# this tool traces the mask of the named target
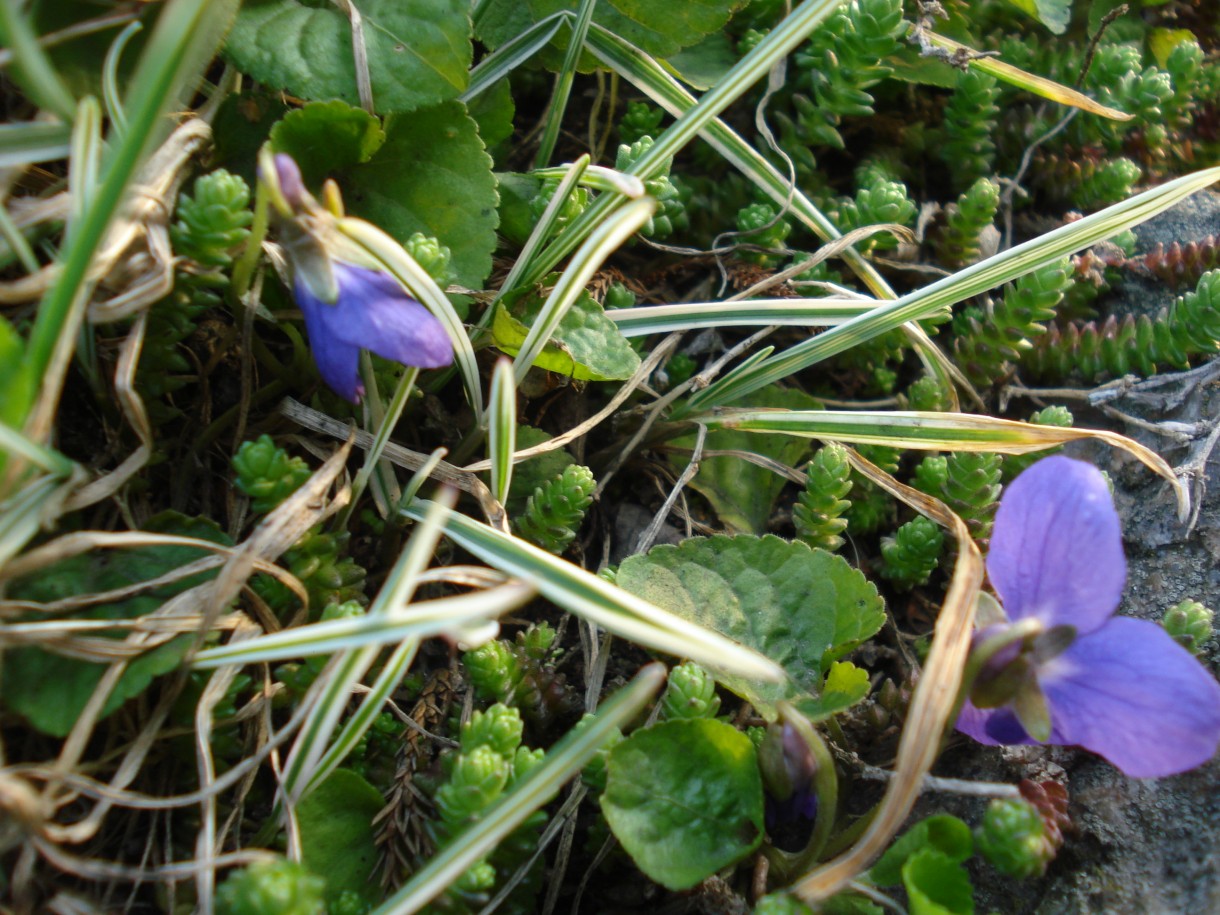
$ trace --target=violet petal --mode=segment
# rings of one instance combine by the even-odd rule
[[[955,726],[958,730],[982,744],[1007,746],[1037,743],[1024,730],[1012,709],[1006,706],[996,708],[980,709],[967,700],[962,709]]]
[[[325,304],[310,292],[307,285],[298,278],[294,285],[295,298],[304,316],[312,354],[323,379],[330,388],[349,401],[355,403],[363,396],[364,388],[359,376],[359,346],[348,343],[335,333],[333,325],[338,315],[338,306]]]
[[[1101,755],[1131,777],[1161,777],[1185,771],[1209,761],[1220,744],[1220,684],[1190,653],[1179,645],[1156,623],[1116,616],[1100,628],[1078,639],[1065,653],[1043,666],[1039,678],[1052,712],[1051,744],[1079,745]]]
[[[997,513],[987,561],[988,575],[1012,621],[1035,616],[1048,626],[1068,623],[1084,634],[1101,627],[1117,608],[1125,585],[1126,567],[1122,546],[1120,522],[1103,476],[1094,466],[1061,456],[1053,456],[1037,462],[1017,477],[1004,493]]]
[[[436,368],[450,365],[453,360],[452,342],[438,319],[422,305],[408,295],[394,278],[382,272],[336,261],[334,267],[341,293],[335,307],[336,313],[328,322],[336,336],[348,343],[371,351],[384,358],[420,368]]]

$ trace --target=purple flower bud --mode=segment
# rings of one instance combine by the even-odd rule
[[[986,744],[1030,744],[1079,745],[1102,756],[1131,777],[1159,777],[1185,771],[1209,761],[1220,744],[1220,683],[1156,623],[1114,616],[1127,578],[1119,520],[1102,473],[1082,462],[1055,455],[1032,465],[1009,486],[998,509],[987,564],[988,576],[1011,621],[1038,620],[1047,635],[1024,660],[1033,662],[1032,676],[1045,701],[1050,721],[1049,739],[1036,742],[1022,725],[1013,703],[982,709],[967,701],[957,723],[957,729]]]
[[[274,161],[280,190],[287,202],[295,209],[301,208],[305,198],[305,191],[301,173],[298,166],[290,156],[281,153],[274,156]]]
[[[817,768],[812,750],[796,728],[786,722],[771,725],[759,751],[759,762],[764,784],[767,790],[766,816],[767,828],[773,833],[785,825],[796,824],[806,830],[810,829],[817,812],[817,796],[814,789],[813,779]]]
[[[441,323],[423,306],[408,295],[394,278],[385,273],[334,260],[332,266],[338,289],[338,299],[331,305],[319,299],[298,276],[294,282],[295,298],[304,315],[311,348],[321,376],[334,391],[351,402],[358,402],[364,392],[358,370],[360,349],[367,349],[384,358],[420,368],[436,368],[450,365],[453,360],[453,344]]]

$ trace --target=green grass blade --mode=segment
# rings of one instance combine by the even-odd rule
[[[0,450],[14,456],[18,456],[60,478],[67,477],[75,466],[70,459],[53,449],[37,444],[10,427],[0,422]]]
[[[458,97],[462,102],[468,103],[530,58],[550,42],[567,21],[567,11],[560,11],[552,14],[539,21],[485,57],[470,71],[468,88]]]
[[[586,168],[579,181],[581,185],[594,190],[615,193],[633,199],[643,196],[645,189],[639,178],[608,167],[591,165]],[[563,179],[574,166],[570,164],[532,170],[529,174],[533,177],[548,179]],[[589,159],[586,153],[581,159]]]
[[[968,59],[970,67],[1012,85],[1060,104],[1078,108],[1089,113],[1120,121],[1130,121],[1133,116],[1117,109],[1106,106],[1071,88],[1046,78],[1029,73],[998,58],[989,56],[975,57]],[[952,39],[933,32],[924,32],[931,45],[956,53],[968,55],[975,53],[973,49]]]
[[[694,139],[729,106],[766,75],[775,64],[794,49],[841,4],[842,0],[806,0],[765,37],[755,48],[729,70],[714,87],[704,94],[677,118],[656,140],[651,148],[632,165],[627,172],[646,180],[658,174],[667,161]],[[536,282],[563,259],[618,205],[618,201],[603,197],[594,202],[543,254],[524,279],[526,283]],[[590,30],[586,44],[590,51],[597,52],[594,34],[606,34],[595,25]]]
[[[115,39],[108,51],[104,61],[102,80],[103,100],[116,137],[121,137],[127,128],[127,120],[118,86],[118,69],[123,51],[133,36],[144,27],[138,20],[128,24]]]
[[[74,120],[76,101],[38,40],[32,28],[30,19],[16,0],[5,0],[0,6],[0,46],[11,50],[12,60],[9,68],[13,79],[33,103],[69,123]]]
[[[687,405],[689,412],[729,403],[912,320],[917,320],[1010,281],[1041,266],[1103,240],[1148,219],[1220,179],[1220,166],[1178,178],[996,255],[825,332],[744,370],[738,369],[691,397]]]
[[[768,434],[779,434],[860,444],[876,444],[921,450],[968,451],[990,451],[1018,454],[1045,449],[1056,443],[1058,438],[1039,434],[1045,427],[973,414],[907,411],[761,410],[722,408],[690,418],[690,422],[706,424],[710,428],[722,428]]]
[[[491,467],[491,490],[493,495],[502,505],[506,502],[511,484],[513,465],[512,457],[516,447],[516,385],[514,380],[511,361],[502,357],[496,364],[493,375],[489,400],[489,437],[488,456]]]
[[[625,337],[632,337],[672,331],[734,326],[766,326],[773,325],[819,327],[836,326],[866,313],[876,307],[876,301],[865,299],[786,299],[754,299],[737,302],[717,302],[635,307],[628,309],[610,309],[605,312]]]
[[[304,789],[304,794],[308,794],[320,785],[349,755],[378,717],[385,702],[401,683],[415,657],[420,643],[418,639],[406,639],[393,651],[367,694],[362,697],[359,708],[348,718],[340,732],[314,766],[311,776]]]
[[[536,167],[543,167],[549,162],[557,140],[580,56],[583,52],[585,37],[588,31],[596,4],[596,0],[580,0],[575,20],[571,24],[571,34],[561,69],[558,73],[545,120],[545,127],[535,159]]]
[[[824,242],[842,237],[839,229],[798,189],[793,189],[788,178],[718,117],[708,123],[699,134],[760,190],[781,206],[790,206],[790,212]],[[588,36],[588,48],[593,54],[676,117],[680,117],[697,105],[697,100],[657,61],[612,33],[595,25]],[[859,278],[880,298],[895,298],[894,293],[873,266],[851,247],[841,255]]]
[[[557,227],[560,214],[565,204],[580,181],[590,162],[590,156],[584,153],[565,169],[558,186],[533,229],[491,304],[484,312],[479,321],[479,327],[486,326],[493,318],[496,305],[505,294],[521,287],[521,279],[545,243]]]
[[[720,635],[681,618],[529,543],[450,510],[446,519],[446,535],[491,566],[507,574],[531,583],[540,593],[554,603],[612,633],[659,651],[693,660],[709,668],[767,680],[782,679],[782,671],[774,662]],[[403,510],[408,517],[419,519],[429,504],[421,500]]]
[[[62,122],[39,122],[19,122],[0,125],[0,168],[22,167],[37,163],[58,160],[66,157],[69,153],[71,128]]]
[[[221,646],[200,652],[192,662],[196,669],[210,669],[230,664],[271,663],[300,658],[382,647],[408,638],[421,639],[454,632],[473,624],[492,619],[521,605],[531,597],[530,588],[518,585],[505,585],[493,592],[479,592],[418,603],[391,615],[367,615],[355,618],[325,621],[296,627],[235,644]]]
[[[24,484],[22,488],[10,498],[0,502],[0,568],[18,553],[41,530],[47,517],[53,516],[74,484],[66,483],[58,476],[42,476]]]

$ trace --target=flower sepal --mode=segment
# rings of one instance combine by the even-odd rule
[[[1049,708],[1045,695],[1038,684],[1036,677],[1031,676],[1020,686],[1012,700],[1012,707],[1018,721],[1030,737],[1036,741],[1044,743],[1050,739],[1052,725]]]

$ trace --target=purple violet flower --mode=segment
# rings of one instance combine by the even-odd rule
[[[1026,620],[1040,623],[1049,650],[1024,655],[1025,666],[1016,669],[1044,698],[1049,718],[1049,739],[1036,741],[1021,723],[1013,701],[983,709],[967,701],[955,727],[982,743],[994,745],[1035,744],[1078,745],[1102,756],[1131,777],[1161,777],[1185,771],[1209,761],[1220,743],[1220,683],[1155,622],[1114,616],[1127,578],[1120,523],[1103,475],[1091,465],[1057,455],[1035,463],[1009,486],[999,505],[987,560],[988,575],[1011,623],[988,627],[976,636],[976,644]],[[1012,664],[1016,653],[1005,648],[991,661]],[[980,679],[997,669],[988,662]]]
[[[322,378],[336,393],[355,404],[365,393],[359,374],[359,352],[364,348],[386,359],[421,368],[440,368],[453,362],[453,344],[440,321],[387,273],[347,261],[334,253],[343,240],[327,229],[335,215],[322,209],[306,190],[298,166],[290,156],[278,154],[272,158],[275,182],[284,200],[279,206],[281,242],[292,264],[292,284],[295,299],[304,315],[310,346]]]
[[[294,278],[294,296],[304,316],[310,345],[321,376],[334,391],[351,402],[358,402],[365,392],[358,371],[360,349],[366,349],[386,359],[421,368],[440,368],[453,362],[452,342],[439,321],[422,305],[408,295],[394,278],[385,273],[334,260],[331,265],[338,288],[338,297],[332,305],[317,297],[299,277]]]

